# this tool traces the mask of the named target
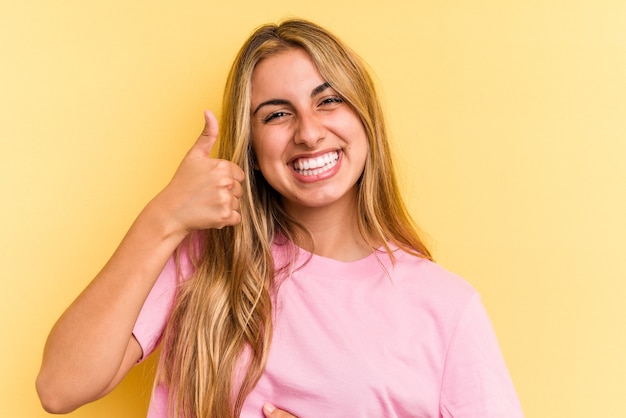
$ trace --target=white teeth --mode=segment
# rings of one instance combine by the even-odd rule
[[[320,174],[335,166],[339,157],[337,150],[315,158],[296,160],[293,165],[295,170],[302,175],[308,176]]]

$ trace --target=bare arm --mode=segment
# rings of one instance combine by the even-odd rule
[[[45,346],[42,364],[36,383],[38,393],[43,406],[48,412],[65,413],[105,395],[117,385],[141,356],[141,348],[132,335],[132,330],[141,308],[164,265],[176,248],[191,230],[219,228],[240,223],[238,200],[242,192],[243,171],[233,163],[210,158],[209,153],[217,138],[217,122],[211,112],[205,114],[206,125],[202,134],[183,160],[171,182],[143,209],[106,265],[62,315],[52,329]]]

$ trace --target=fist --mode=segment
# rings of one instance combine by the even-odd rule
[[[205,111],[205,125],[203,131],[182,161],[170,183],[165,188],[155,199],[181,230],[187,233],[199,229],[221,228],[241,222],[241,217],[239,211],[239,200],[243,193],[241,184],[245,178],[243,170],[238,166],[230,161],[211,158],[210,153],[217,139],[218,131],[218,123],[212,112]]]

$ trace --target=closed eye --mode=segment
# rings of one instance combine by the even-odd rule
[[[332,97],[327,97],[322,100],[320,104],[322,105],[339,104],[344,102],[343,98],[342,98],[338,96],[330,96]]]
[[[279,111],[271,113],[262,119],[263,123],[268,123],[275,120],[289,115],[289,113],[284,111]]]

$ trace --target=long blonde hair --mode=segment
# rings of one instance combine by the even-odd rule
[[[192,278],[181,284],[174,309],[165,334],[158,381],[167,385],[170,392],[169,415],[179,418],[238,417],[246,397],[254,387],[264,370],[272,335],[272,296],[276,276],[283,266],[275,267],[271,246],[278,234],[289,242],[307,232],[280,206],[280,198],[255,167],[250,141],[251,78],[256,65],[263,59],[292,48],[301,48],[310,55],[324,78],[358,114],[365,128],[369,143],[369,153],[358,188],[358,209],[359,229],[366,242],[373,248],[383,246],[393,259],[391,243],[419,257],[430,258],[430,253],[422,241],[401,197],[392,164],[385,123],[372,80],[360,58],[332,34],[315,24],[293,18],[278,25],[265,25],[256,30],[239,51],[228,77],[224,94],[218,157],[235,162],[245,171],[244,194],[240,201],[242,222],[234,227],[199,232],[200,249],[192,249],[195,272]],[[246,370],[242,380],[235,377],[240,367]]]

